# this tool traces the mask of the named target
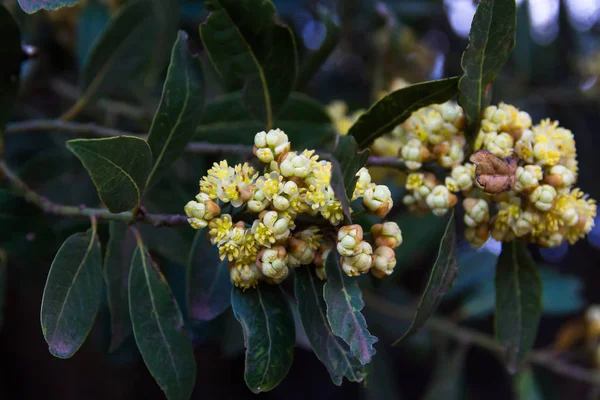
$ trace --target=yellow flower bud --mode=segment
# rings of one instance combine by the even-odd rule
[[[422,165],[423,161],[429,156],[428,151],[418,139],[410,139],[406,145],[402,147],[401,152],[401,158],[405,161],[407,168],[414,170],[419,169]]]
[[[516,182],[514,187],[515,191],[519,192],[529,190],[533,190],[539,186],[539,182],[542,178],[543,173],[541,167],[537,165],[527,165],[524,167],[518,167],[516,173]]]
[[[452,192],[458,192],[460,189],[458,185],[457,181],[450,177],[446,177],[445,180],[445,185],[451,193]]]
[[[282,246],[275,246],[269,249],[264,249],[257,255],[257,264],[261,269],[263,275],[272,278],[280,278],[288,275],[288,270],[286,256],[286,249]]]
[[[371,246],[367,241],[362,241],[357,247],[357,251],[356,255],[347,257],[342,257],[342,268],[348,276],[355,276],[366,273],[372,267],[373,261],[373,256],[372,258],[373,251]]]
[[[466,239],[472,246],[476,248],[480,248],[489,240],[490,236],[490,232],[487,224],[483,224],[476,227],[467,227],[464,234]]]
[[[470,227],[475,227],[480,224],[485,223],[489,220],[489,206],[486,200],[483,199],[467,198],[463,202],[463,207],[465,211],[464,220],[465,224]]]
[[[393,201],[391,197],[391,193],[388,187],[384,185],[378,185],[373,188],[366,190],[364,195],[363,202],[364,207],[375,215],[380,218],[384,218],[388,214],[391,209],[393,205]]]
[[[288,209],[290,205],[290,204],[289,200],[285,197],[280,195],[275,195],[273,198],[272,203],[275,209],[279,211],[284,211]]]
[[[256,287],[258,281],[262,278],[262,274],[258,268],[255,264],[251,264],[238,267],[234,266],[230,268],[230,277],[235,286],[240,288],[244,290]]]
[[[507,133],[496,134],[490,133],[487,137],[487,142],[485,145],[486,150],[500,158],[503,158],[511,156],[513,151],[514,140],[512,136]]]
[[[575,184],[576,180],[576,175],[573,171],[568,168],[564,166],[559,164],[554,166],[550,170],[550,174],[545,177],[544,182],[558,189],[569,187]]]
[[[285,177],[294,177],[303,178],[307,177],[311,170],[311,159],[304,154],[288,153],[285,158],[280,164],[280,168],[281,174]]]
[[[455,205],[457,200],[455,195],[449,192],[449,191],[446,187],[442,185],[437,185],[427,197],[426,200],[427,204],[432,211],[436,216],[441,216],[447,213],[449,209]]]
[[[373,236],[374,243],[376,247],[387,246],[387,247],[396,248],[400,246],[403,242],[402,233],[397,223],[393,222],[385,222],[381,224],[376,224],[371,227],[371,232]]]
[[[371,271],[376,277],[380,279],[384,277],[392,274],[395,267],[396,263],[395,253],[393,249],[387,246],[380,246],[375,249],[373,260],[373,267]]]
[[[363,231],[360,225],[354,224],[356,225],[351,225],[340,228],[338,232],[337,243],[337,249],[340,255],[347,257],[357,254],[358,250],[358,245],[362,242],[363,236]]]
[[[300,262],[300,264],[305,265],[311,264],[313,261],[315,256],[315,252],[313,248],[306,242],[302,240],[293,237],[288,240],[288,244],[289,254]]]
[[[556,198],[557,194],[556,189],[549,185],[545,184],[540,186],[533,191],[530,196],[530,200],[535,206],[539,210],[545,212],[549,211],[552,207]]]
[[[287,136],[284,132],[279,129],[274,129],[276,130],[271,130],[267,133],[266,138],[267,145],[273,150],[275,157],[277,157],[282,154],[290,151],[290,143]]]
[[[365,191],[374,186],[371,182],[371,177],[369,172],[367,168],[363,167],[358,171],[356,175],[358,178],[354,192],[352,197],[352,201],[364,195]]]

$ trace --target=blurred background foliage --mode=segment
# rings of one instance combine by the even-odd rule
[[[310,350],[303,332],[298,332],[298,348],[290,375],[276,390],[261,396],[266,398],[395,399],[534,399],[597,398],[600,390],[536,366],[513,377],[507,373],[498,356],[480,348],[463,346],[433,330],[424,330],[400,347],[390,347],[409,325],[397,307],[412,307],[435,257],[444,226],[444,218],[412,216],[400,209],[396,215],[406,241],[399,250],[397,274],[383,282],[364,281],[368,292],[366,314],[371,331],[381,339],[367,385],[346,384],[340,388],[333,386],[326,371]],[[150,399],[164,396],[143,365],[132,338],[116,352],[109,355],[110,326],[108,310],[104,307],[85,346],[68,363],[50,356],[39,327],[38,311],[47,271],[58,247],[71,233],[84,230],[89,222],[46,216],[3,192],[2,215],[0,239],[7,255],[0,252],[0,305],[4,304],[0,334],[0,399],[58,398],[63,399]],[[304,63],[310,61],[317,48],[338,43],[311,80],[300,81],[304,92],[324,103],[343,99],[352,110],[368,107],[395,77],[414,82],[461,74],[460,61],[476,5],[472,0],[389,0],[385,3],[372,0],[274,0],[281,17],[294,29]],[[580,169],[579,186],[594,198],[600,198],[598,114],[600,103],[600,0],[520,0],[518,11],[517,47],[494,88],[494,102],[509,102],[529,112],[535,121],[549,116],[575,133]],[[86,0],[76,7],[27,15],[20,11],[15,0],[3,0],[20,22],[24,41],[37,49],[37,57],[23,63],[21,93],[14,120],[56,118],[78,98],[77,78],[89,49],[124,0]],[[532,249],[544,281],[544,314],[535,349],[558,349],[560,359],[600,372],[594,314],[585,310],[600,301],[599,231],[574,246],[548,250]],[[98,204],[98,200],[88,174],[63,144],[74,136],[59,132],[50,135],[27,133],[6,136],[8,162],[19,167],[20,176],[39,192],[62,204]],[[243,335],[230,310],[212,322],[191,322],[198,372],[194,398],[245,398],[253,396],[243,383]],[[446,320],[490,335],[493,330],[494,268],[500,250],[499,243],[490,243],[478,251],[461,242],[458,250],[459,278],[438,311]],[[110,89],[110,100],[103,98],[85,110],[84,117],[107,126],[134,131],[147,131],[160,95],[160,84],[150,88],[150,96],[131,93],[116,82]],[[154,229],[142,226],[144,237],[170,283],[180,306],[184,307],[185,265],[194,232],[187,227]],[[213,159],[188,154],[177,162],[170,177],[152,188],[147,205],[150,212],[179,213],[191,193],[197,193],[197,179]],[[302,125],[293,109],[288,120],[283,111],[280,125],[292,136],[295,146],[315,147],[333,128],[321,119]],[[180,0],[180,26],[187,31],[198,50],[202,49],[197,27],[206,16],[202,0]],[[205,53],[201,53],[209,100],[222,93]],[[205,125],[232,117],[207,113]],[[107,242],[107,224],[100,225],[101,241]],[[255,131],[243,132],[248,141]],[[227,140],[240,141],[234,132]]]

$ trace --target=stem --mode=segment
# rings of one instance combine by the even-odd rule
[[[503,356],[506,352],[506,348],[492,337],[477,331],[459,326],[454,323],[440,317],[432,316],[427,321],[424,327],[452,338],[462,344],[477,346]],[[557,358],[556,354],[548,351],[532,350],[527,355],[524,361],[537,365],[562,376],[600,388],[600,375],[595,371],[585,369],[576,365],[572,365]],[[400,306],[372,293],[363,292],[363,298],[366,304],[381,313],[389,317],[404,321],[412,321],[415,312],[412,308]]]
[[[135,215],[132,211],[117,213],[112,213],[106,209],[90,208],[84,205],[78,206],[71,206],[54,203],[45,197],[40,195],[31,189],[7,166],[5,162],[0,161],[0,175],[4,176],[13,186],[22,192],[25,200],[31,204],[35,205],[48,214],[72,217],[81,217],[124,222],[129,224],[140,223],[152,224],[156,227],[170,226],[170,227],[187,225],[187,218],[185,215],[167,214],[141,214]]]
[[[72,107],[60,117],[61,122],[62,121],[69,121],[75,118],[85,107],[88,103],[88,98],[86,97],[82,97],[76,101]]]

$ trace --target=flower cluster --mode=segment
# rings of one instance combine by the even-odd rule
[[[504,103],[486,108],[481,123],[480,131],[475,141],[475,150],[483,150],[501,162],[511,159],[515,167],[506,178],[507,187],[497,191],[491,191],[483,186],[476,172],[476,165],[465,160],[464,116],[461,107],[452,101],[425,107],[417,111],[390,133],[375,140],[371,147],[375,155],[401,158],[409,171],[405,183],[408,193],[403,199],[404,204],[414,213],[432,212],[441,217],[461,199],[464,210],[465,236],[475,246],[481,246],[491,237],[505,242],[521,238],[545,247],[555,247],[566,241],[572,244],[589,233],[594,224],[597,204],[573,186],[577,180],[577,164],[575,142],[572,131],[559,126],[557,121],[543,120],[534,126],[530,114]],[[435,165],[448,173],[442,178],[422,169],[426,162],[429,167]]]
[[[303,265],[315,265],[317,276],[325,280],[325,262],[335,243],[326,237],[346,238],[341,233],[354,229],[354,244],[350,244],[350,239],[340,240],[347,245],[343,255],[344,271],[352,276],[372,270],[378,278],[391,274],[396,263],[393,249],[402,243],[401,231],[395,223],[387,222],[373,226],[373,236],[376,249],[374,253],[370,244],[363,240],[362,229],[359,225],[337,228],[345,218],[342,207],[331,186],[332,163],[321,159],[311,150],[300,152],[291,151],[288,137],[282,130],[256,133],[253,152],[266,168],[262,175],[247,163],[229,166],[226,160],[215,164],[200,181],[200,193],[184,207],[190,225],[197,230],[208,226],[211,243],[218,247],[221,259],[227,259],[231,278],[235,285],[244,289],[253,287],[261,280],[277,285],[289,275],[289,269]],[[357,174],[358,179],[352,200],[362,199],[364,210],[381,218],[387,215],[393,204],[390,191],[386,186],[373,184],[367,170],[363,168]],[[227,204],[231,206],[233,212],[221,215],[221,207]]]

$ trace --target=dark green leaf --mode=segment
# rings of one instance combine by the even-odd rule
[[[230,290],[231,286],[228,268],[228,261],[219,259],[218,249],[208,241],[206,230],[199,230],[196,235],[189,255],[188,266],[187,293],[188,306],[191,318],[197,320],[212,320],[224,312],[231,304]]]
[[[187,144],[195,134],[194,130],[200,120],[204,103],[204,79],[199,60],[188,51],[187,35],[181,31],[174,45],[160,104],[155,116],[149,133],[148,142],[154,157],[154,165],[148,177],[147,186],[151,186],[166,172],[171,165],[183,152]]]
[[[68,141],[67,146],[81,161],[88,172],[98,191],[100,198],[110,211],[115,213],[129,210],[139,206],[145,186],[146,180],[152,164],[152,154],[150,148],[146,142],[140,138],[129,136],[120,136],[111,138],[93,139],[77,139]]]
[[[449,214],[446,229],[439,248],[437,259],[430,273],[428,281],[420,300],[411,325],[407,332],[392,345],[396,345],[411,336],[421,328],[438,307],[445,293],[449,290],[457,276],[458,268],[456,260],[456,229],[454,211],[453,209]]]
[[[222,96],[212,101],[207,103],[200,124],[197,129],[195,139],[199,141],[205,141],[217,143],[252,143],[255,133],[265,130],[264,124],[255,120],[244,106],[241,93],[238,92]],[[283,107],[273,126],[286,132],[294,146],[298,148],[324,148],[334,140],[335,136],[331,121],[324,107],[316,101],[307,96],[300,93],[292,93]]]
[[[323,296],[323,289],[324,283],[315,276],[314,266],[303,266],[295,270],[295,294],[298,304],[298,309],[304,330],[315,354],[328,370],[334,384],[341,386],[344,377],[353,382],[362,382],[365,376],[362,365],[351,354],[347,344],[333,333],[326,316],[326,305]]]
[[[519,373],[516,378],[516,386],[518,399],[523,400],[543,400],[544,398],[542,391],[536,379],[533,371],[531,368],[527,368]]]
[[[391,131],[395,127],[409,118],[414,111],[434,103],[442,103],[449,100],[457,93],[459,76],[445,79],[414,84],[398,90],[384,97],[373,105],[370,109],[359,118],[349,130],[348,135],[354,136],[360,148],[368,147],[373,141],[382,135]]]
[[[447,355],[439,362],[433,375],[432,380],[426,393],[422,400],[458,400],[463,398],[462,391],[464,383],[463,376],[464,366],[467,349],[466,347],[459,345],[452,353]]]
[[[185,327],[181,312],[163,275],[153,261],[142,243],[138,242],[138,247],[134,254],[131,266],[129,280],[129,305],[135,339],[143,359],[148,369],[169,400],[181,399],[186,400],[190,398],[196,380],[196,367],[192,343]]]
[[[178,17],[178,2],[174,0],[137,0],[128,2],[118,11],[90,51],[82,70],[81,83],[82,96],[79,102],[84,103],[94,100],[97,96],[115,94],[126,96],[133,94],[139,97],[147,88],[152,88],[161,74],[176,33]]]
[[[506,346],[508,363],[510,368],[515,368],[517,361],[522,359],[534,344],[542,311],[542,285],[538,268],[523,242],[516,240],[504,244],[496,269],[496,303],[495,326],[497,339]]]
[[[321,8],[318,12],[319,19],[326,29],[326,34],[320,47],[305,58],[301,64],[298,79],[298,87],[301,88],[305,87],[319,70],[336,47],[341,37],[341,30],[337,20],[337,16],[333,13],[325,8]]]
[[[276,387],[286,376],[291,366],[293,360],[295,340],[295,330],[292,312],[284,294],[278,286],[263,284],[259,284],[256,288],[243,291],[235,287],[231,291],[231,301],[234,314],[243,328],[246,351],[245,376],[246,385],[255,393],[266,392]]]
[[[22,58],[21,41],[21,35],[19,27],[17,23],[8,10],[0,3],[0,37],[2,41],[0,48],[0,79],[0,139],[5,124],[9,119],[18,94],[19,82],[20,66]]]
[[[474,140],[479,128],[481,113],[490,101],[489,86],[494,80],[508,59],[510,53],[515,46],[516,32],[516,5],[515,0],[484,0],[479,3],[472,23],[469,37],[470,42],[463,55],[461,63],[464,74],[459,83],[460,96],[459,104],[463,107],[467,121],[467,128],[466,135],[470,143]]]
[[[369,148],[359,152],[356,141],[353,136],[339,136],[333,154],[334,160],[330,160],[333,166],[331,184],[338,200],[340,200],[347,223],[351,223],[350,210],[350,202],[356,185],[357,179],[356,173],[367,164],[370,153]]]
[[[269,130],[273,125],[274,117],[285,102],[295,85],[298,67],[296,47],[292,31],[288,27],[276,23],[275,7],[270,0],[207,0],[204,7],[212,13],[200,27],[203,43],[209,54],[213,64],[228,88],[238,90],[243,82],[243,101],[252,114],[264,122]]]
[[[78,22],[77,35],[77,53],[80,66],[83,66],[93,44],[102,33],[105,28],[108,24],[110,20],[109,10],[107,5],[102,3],[98,0],[93,0],[85,3]]]
[[[344,273],[340,264],[340,258],[337,251],[332,251],[326,262],[327,282],[324,286],[324,296],[327,306],[327,318],[334,333],[345,341],[350,347],[352,354],[364,365],[368,364],[375,352],[373,345],[379,340],[368,331],[366,321],[361,312],[364,306],[362,295],[357,279],[348,276]]]
[[[76,352],[83,343],[93,325],[100,303],[103,283],[100,246],[95,228],[83,233],[77,233],[69,237],[60,248],[53,262],[48,275],[43,295],[41,309],[41,324],[44,337],[49,346],[49,350],[54,356],[62,358],[69,358]]]
[[[104,260],[104,275],[107,287],[107,296],[108,304],[111,316],[111,337],[110,352],[114,351],[131,335],[132,331],[131,320],[129,312],[128,295],[128,286],[129,274],[133,253],[137,246],[133,233],[125,223],[111,221],[109,227],[109,239],[106,250]]]
[[[78,3],[79,0],[18,0],[20,6],[25,12],[30,14],[36,12],[40,10],[55,10],[64,7],[72,6]]]

